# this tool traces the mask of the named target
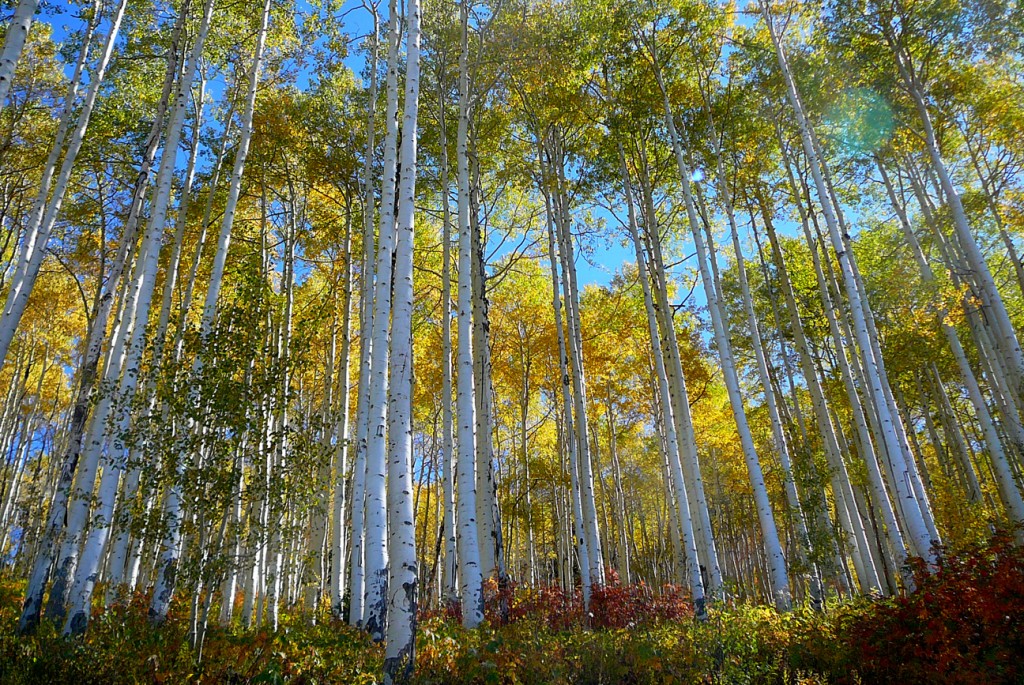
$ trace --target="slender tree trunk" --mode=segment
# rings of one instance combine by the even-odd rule
[[[673,410],[673,406],[662,350],[662,342],[658,333],[657,315],[651,290],[647,269],[647,264],[638,230],[633,200],[633,193],[624,154],[620,144],[619,149],[620,172],[624,187],[629,218],[628,225],[635,252],[644,298],[651,347],[658,384],[658,398],[663,417],[662,424],[665,434],[665,453],[671,475],[670,506],[673,519],[678,528],[685,557],[685,579],[688,583],[695,609],[695,616],[702,620],[706,619],[704,582],[699,564],[690,499],[682,466],[683,452],[680,447]],[[684,396],[683,403],[689,403]]]
[[[114,12],[101,56],[90,78],[89,85],[54,184],[52,193],[47,201],[48,181],[54,170],[68,119],[64,118],[58,129],[58,136],[44,170],[44,179],[28,222],[26,233],[19,257],[19,267],[15,272],[3,311],[0,315],[0,369],[3,364],[41,267],[51,232],[59,214],[75,163],[83,142],[119,32],[128,1],[121,0]],[[64,112],[68,115],[78,85],[81,72],[77,68]],[[79,63],[83,63],[94,27],[91,23]]]
[[[252,64],[250,68],[246,105],[243,112],[242,125],[235,155],[235,163],[228,190],[222,222],[200,325],[200,336],[205,339],[209,337],[213,328],[236,209],[253,127],[253,115],[270,18],[270,0],[265,1]],[[168,515],[167,532],[163,542],[158,575],[149,612],[150,620],[157,624],[165,620],[176,582],[181,543],[181,500],[180,479],[186,464],[187,455],[181,455],[177,465],[178,473],[168,492],[166,510]],[[193,379],[202,371],[202,357],[197,357],[192,369]],[[190,398],[195,403],[199,398]]]
[[[2,112],[13,79],[16,66],[23,51],[29,32],[32,20],[37,9],[39,0],[20,0],[13,16],[7,28],[3,50],[0,54],[0,112]]]
[[[819,383],[818,376],[811,358],[810,349],[796,305],[795,298],[769,211],[763,198],[759,197],[762,215],[768,234],[790,317],[791,328],[802,369],[812,401],[814,411],[830,470],[829,474],[839,522],[852,547],[851,555],[863,592],[881,589],[880,581],[868,555],[866,534],[855,504],[846,468],[841,453],[827,403]]]
[[[1019,522],[1024,520],[1024,501],[1016,484],[1001,440],[975,375],[970,366],[956,330],[947,320],[947,311],[940,303],[936,308],[936,316],[948,344],[952,352],[981,428],[996,477],[1002,502],[1012,520]],[[918,266],[923,281],[929,285],[934,285],[936,279],[933,271],[910,224],[902,205],[898,200],[890,178],[880,159],[875,160],[891,203],[897,214],[903,234]],[[973,478],[973,467],[970,472]]]
[[[351,626],[362,627],[364,618],[365,569],[364,564],[366,454],[368,445],[369,393],[373,343],[372,335],[374,310],[373,303],[376,252],[374,231],[375,201],[373,178],[373,166],[376,133],[375,120],[378,85],[377,70],[379,58],[378,52],[379,18],[374,9],[369,65],[370,79],[370,94],[367,117],[367,141],[364,153],[363,182],[363,249],[359,331],[360,343],[360,359],[357,401],[355,456],[353,462],[350,526],[351,551],[349,579],[350,610],[348,619]],[[341,603],[335,605],[335,613],[341,613]]]
[[[392,304],[393,255],[395,247],[395,217],[396,173],[398,158],[398,78],[401,26],[396,0],[391,0],[389,11],[389,39],[385,147],[379,230],[380,237],[377,254],[372,337],[372,358],[368,399],[368,438],[366,454],[364,560],[365,565],[364,620],[363,626],[376,642],[385,638],[388,589],[387,501],[386,492],[388,383],[389,355],[388,341]]]
[[[571,363],[580,488],[580,494],[583,513],[583,528],[586,535],[591,586],[601,587],[604,583],[604,562],[594,488],[594,478],[590,446],[590,431],[587,410],[585,369],[583,355],[578,286],[576,277],[575,254],[572,242],[567,190],[564,175],[565,158],[560,135],[556,135],[554,142],[554,169],[556,221],[554,225],[558,229],[559,247],[563,277],[562,283],[566,314],[569,359]]]
[[[927,151],[952,214],[956,237],[965,255],[972,275],[978,282],[981,295],[996,334],[997,347],[1001,353],[1016,396],[1024,396],[1024,352],[992,275],[973,235],[959,194],[953,184],[939,147],[927,104],[925,90],[908,51],[897,40],[891,27],[885,27],[883,32],[893,52],[899,73],[920,117]]]
[[[706,574],[705,591],[713,598],[722,592],[723,581],[697,449],[695,433],[674,321],[674,310],[669,302],[665,267],[661,249],[661,239],[646,161],[641,148],[641,164],[638,170],[647,222],[646,234],[651,262],[650,271],[653,283],[652,294],[660,328],[672,409],[680,451],[680,457],[686,484],[686,496],[690,502],[696,544],[701,558],[701,573]]]
[[[717,347],[732,411],[745,460],[752,489],[765,552],[768,561],[769,577],[775,607],[781,611],[788,611],[792,605],[787,568],[759,457],[757,453],[743,403],[731,342],[727,332],[720,297],[721,287],[714,245],[710,229],[705,243],[702,226],[696,214],[690,187],[688,166],[680,155],[681,146],[676,145],[677,162],[683,175],[681,181],[692,235],[697,252],[698,264],[708,302]],[[716,134],[712,134],[712,141],[718,164],[717,174],[720,197],[725,207],[731,230],[736,233],[735,220]]]
[[[451,286],[451,213],[449,195],[449,169],[444,78],[438,76],[440,165],[443,228],[442,233],[442,347],[442,451],[440,455],[443,504],[444,563],[441,576],[443,603],[452,605],[458,598],[458,569],[454,487],[454,445],[452,399],[452,332],[451,328],[452,309]]]
[[[347,209],[347,226],[343,249],[345,262],[343,289],[342,346],[339,365],[339,384],[337,404],[336,428],[337,442],[334,453],[334,474],[332,524],[330,545],[331,607],[335,616],[341,619],[344,595],[346,590],[345,573],[349,540],[346,534],[345,512],[350,498],[346,490],[346,482],[348,475],[348,458],[351,440],[350,426],[351,422],[349,397],[351,388],[350,374],[351,352],[352,286],[353,282],[351,241],[352,233],[351,210]],[[326,561],[322,565],[326,570]]]
[[[823,176],[819,155],[796,88],[780,38],[777,34],[766,4],[762,3],[762,11],[770,31],[780,69],[787,86],[788,97],[799,127],[804,148],[832,242],[842,273],[853,324],[853,330],[862,357],[868,388],[882,428],[885,448],[897,464],[898,476],[909,472],[908,457],[898,439],[893,417],[882,387],[881,369],[885,363],[873,354],[865,314],[867,305],[857,285],[852,264],[852,253],[849,249],[849,236],[840,235],[840,229]],[[914,502],[918,507],[904,507],[907,512],[908,535],[916,549],[923,552],[930,563],[935,561],[934,553],[930,551],[937,541],[933,540],[919,508],[925,504],[918,502],[907,478],[897,477],[894,485],[900,497]]]
[[[741,242],[734,220],[730,225],[732,241],[736,259],[736,268],[758,372],[758,376],[763,392],[771,426],[773,442],[782,470],[783,485],[796,532],[795,553],[802,566],[808,567],[811,601],[815,608],[820,608],[824,595],[818,568],[809,559],[812,547],[793,469],[789,443],[785,434],[784,425],[774,393],[766,354],[753,304]]]
[[[566,530],[572,531],[570,548],[576,551],[580,566],[583,599],[585,607],[589,607],[590,595],[592,586],[589,542],[584,530],[584,518],[578,465],[577,434],[574,429],[574,413],[570,387],[569,364],[565,339],[565,330],[562,324],[562,302],[559,283],[555,220],[554,215],[556,211],[549,186],[551,182],[544,159],[541,145],[538,138],[538,147],[540,155],[542,193],[544,194],[548,237],[548,255],[551,273],[554,320],[558,347],[563,423],[562,443],[569,458],[570,496],[572,500],[572,516],[570,520],[567,507],[565,512]]]
[[[122,403],[115,420],[116,434],[126,434],[131,422],[130,406],[138,386],[145,346],[144,335],[154,292],[159,263],[160,241],[164,233],[172,186],[176,155],[168,152],[162,159],[149,221],[140,251],[140,259],[136,267],[134,322],[117,398]],[[98,488],[92,526],[86,539],[71,591],[68,619],[64,629],[65,634],[79,634],[85,631],[88,623],[92,596],[109,535],[119,480],[126,466],[128,450],[115,439],[111,440],[101,459],[103,474]],[[192,81],[200,59],[212,16],[214,1],[207,0],[192,51],[178,86],[166,136],[165,151],[177,150],[191,93]]]
[[[389,445],[388,486],[389,558],[387,635],[384,666],[384,684],[410,682],[415,664],[415,643],[417,600],[419,582],[415,538],[412,471],[413,456],[412,393],[413,367],[413,261],[417,158],[417,127],[420,80],[420,0],[409,0],[406,9],[407,33],[407,58],[401,157],[402,177],[398,200],[395,255],[394,306],[389,402]]]

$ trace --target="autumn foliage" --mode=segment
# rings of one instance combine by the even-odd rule
[[[593,592],[589,612],[583,611],[581,594],[549,586],[535,588],[487,583],[488,620],[477,630],[468,631],[459,626],[458,607],[421,613],[416,678],[418,683],[835,683],[842,685],[865,683],[1019,683],[1024,676],[1024,551],[1009,533],[999,533],[987,542],[942,555],[932,574],[918,562],[913,570],[917,590],[903,597],[832,602],[820,613],[805,607],[782,615],[768,607],[719,602],[705,623],[693,620],[686,596],[678,588],[612,585]],[[176,606],[167,623],[157,630],[147,622],[145,597],[136,596],[129,606],[98,615],[88,635],[68,642],[46,625],[34,638],[13,636],[21,587],[7,580],[0,587],[0,683],[373,683],[382,664],[383,652],[362,633],[324,616],[314,625],[298,610],[284,613],[279,632],[211,628],[200,660],[188,642],[187,607]]]
[[[920,560],[915,560],[914,575],[917,591],[906,596],[875,603],[866,611],[849,622],[844,632],[854,652],[858,670],[863,679],[871,682],[1016,683],[1024,679],[1024,565],[1024,550],[1014,544],[1011,534],[1001,532],[984,544],[974,545],[957,554],[941,556],[936,572],[930,574]]]

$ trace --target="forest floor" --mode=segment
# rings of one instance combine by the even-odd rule
[[[576,604],[554,589],[510,592],[505,624],[494,614],[482,628],[464,631],[453,616],[429,612],[420,619],[415,682],[423,684],[634,683],[1024,683],[1024,551],[1004,535],[985,543],[944,557],[935,573],[916,568],[917,590],[903,597],[834,602],[818,613],[806,608],[780,614],[770,608],[726,603],[712,609],[707,622],[694,621],[681,594],[653,592],[642,586],[609,588],[598,595],[585,622]],[[383,651],[363,634],[337,621],[323,620],[314,625],[299,611],[285,611],[278,631],[210,627],[200,656],[188,641],[188,604],[177,606],[166,624],[156,629],[147,623],[145,598],[140,594],[127,606],[96,613],[85,638],[65,640],[48,621],[31,638],[14,635],[24,582],[5,577],[0,584],[0,682],[6,685],[60,683],[83,685],[94,683],[374,683],[382,669]]]

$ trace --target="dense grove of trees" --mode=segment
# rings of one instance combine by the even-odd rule
[[[87,631],[92,608],[148,591],[154,624],[178,601],[190,613],[194,646],[213,622],[277,628],[281,608],[300,605],[312,621],[331,613],[386,643],[385,678],[404,681],[413,667],[417,611],[459,605],[464,626],[473,628],[510,585],[579,588],[585,606],[596,588],[625,584],[684,587],[697,619],[725,596],[787,609],[831,598],[911,590],[910,557],[934,564],[943,549],[981,542],[999,525],[1024,523],[1024,350],[1024,175],[1024,8],[1006,0],[838,0],[802,2],[443,0],[227,3],[216,0],[74,0],[61,15],[24,0],[5,11],[0,83],[0,561],[27,581],[20,631],[54,620],[68,636]]]

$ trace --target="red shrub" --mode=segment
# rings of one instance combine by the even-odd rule
[[[691,617],[693,613],[688,594],[677,586],[665,585],[659,593],[642,583],[625,586],[610,585],[592,590],[590,609],[590,625],[601,628],[624,628],[642,624],[676,621]]]
[[[1024,550],[1015,545],[1011,533],[1001,532],[986,543],[974,546],[954,555],[942,555],[934,572],[930,574],[922,561],[914,560],[914,574],[917,590],[907,596],[879,602],[873,610],[857,617],[844,632],[864,680],[872,682],[1001,683],[1020,682],[1024,675]]]
[[[484,587],[485,617],[493,625],[501,625],[530,619],[550,630],[565,630],[575,626],[587,625],[596,628],[624,628],[639,625],[681,620],[693,616],[688,594],[677,586],[664,585],[659,593],[643,583],[625,586],[611,584],[592,590],[589,615],[584,616],[582,594],[579,588],[567,593],[559,585],[520,586],[511,581],[502,589],[492,580],[487,580]],[[437,610],[426,611],[421,614],[421,620],[441,616],[446,620],[455,622],[461,620],[461,607],[457,602]]]

